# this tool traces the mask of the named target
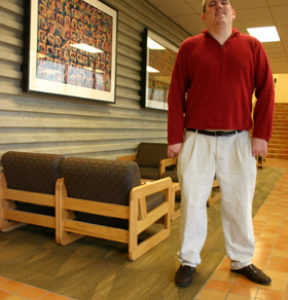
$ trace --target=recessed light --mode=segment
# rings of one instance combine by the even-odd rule
[[[275,26],[267,26],[265,27],[261,27],[247,28],[247,30],[251,36],[253,36],[256,38],[261,42],[273,42],[280,41],[280,38],[277,30]]]

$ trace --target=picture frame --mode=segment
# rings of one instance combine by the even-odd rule
[[[28,60],[28,91],[40,92],[88,99],[115,103],[116,71],[117,15],[117,11],[99,0],[31,0],[30,5],[29,55]]]
[[[160,35],[152,31],[147,27],[144,32],[143,45],[143,54],[142,77],[141,106],[147,108],[163,110],[168,110],[168,103],[167,101],[172,72],[178,51],[178,47]]]

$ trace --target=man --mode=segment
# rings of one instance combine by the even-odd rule
[[[207,27],[203,33],[186,39],[180,47],[173,71],[168,100],[169,105],[168,118],[168,157],[178,157],[178,174],[181,187],[181,199],[182,221],[180,230],[181,236],[181,247],[179,254],[180,266],[175,277],[175,284],[182,287],[190,285],[197,266],[201,262],[200,253],[207,235],[207,218],[206,203],[210,193],[215,173],[221,189],[221,216],[227,254],[231,262],[231,271],[242,274],[250,280],[260,284],[270,284],[271,279],[251,263],[254,251],[254,237],[252,219],[252,203],[254,195],[256,176],[255,156],[267,154],[267,142],[271,136],[274,101],[274,91],[272,74],[266,55],[260,42],[251,36],[241,34],[231,26],[236,15],[229,0],[204,0],[202,18]],[[253,116],[254,122],[252,142],[248,132],[252,125],[252,97],[254,90],[257,100]]]

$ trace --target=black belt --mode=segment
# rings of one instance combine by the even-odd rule
[[[200,130],[193,128],[190,128],[186,129],[187,131],[198,132],[198,133],[201,134],[212,136],[227,136],[232,135],[238,132],[241,132],[241,130],[227,131],[214,131]]]

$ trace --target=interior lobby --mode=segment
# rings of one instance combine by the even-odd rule
[[[0,1],[0,153],[1,157],[9,151],[55,155],[60,155],[66,158],[94,159],[118,161],[120,157],[134,156],[140,143],[167,143],[167,96],[173,65],[180,45],[184,39],[203,30],[200,0],[104,0],[34,0],[28,1],[18,0]],[[196,272],[193,284],[186,288],[175,287],[174,277],[179,264],[177,253],[179,249],[179,230],[181,219],[178,215],[169,222],[170,234],[162,240],[153,242],[150,250],[144,251],[134,260],[129,257],[129,244],[118,242],[124,239],[121,233],[112,240],[88,235],[69,243],[56,236],[53,226],[38,226],[28,221],[0,231],[0,300],[47,300],[51,299],[90,300],[193,300],[288,300],[288,73],[288,5],[285,0],[267,0],[263,1],[233,0],[233,5],[239,17],[234,25],[242,31],[255,26],[277,26],[280,41],[264,43],[273,74],[275,93],[275,107],[272,137],[268,144],[268,153],[258,165],[256,189],[253,205],[253,217],[255,244],[255,254],[252,262],[266,272],[272,279],[272,285],[264,286],[250,282],[240,275],[231,272],[226,252],[220,216],[221,204],[221,191],[217,186],[213,188],[211,196],[216,201],[207,206],[208,220],[208,237],[201,254],[202,262]],[[1,200],[0,211],[1,225],[6,207]],[[0,196],[3,200],[5,184],[1,178]],[[91,48],[76,48],[83,43],[90,44]],[[175,204],[178,209],[182,202],[176,196]],[[174,193],[179,193],[179,187],[174,183]],[[160,222],[167,223],[167,218],[161,215]],[[70,217],[68,208],[63,215]],[[148,44],[152,39],[153,45]]]

